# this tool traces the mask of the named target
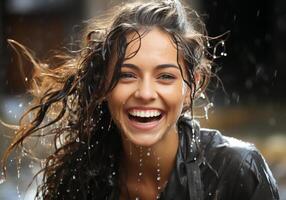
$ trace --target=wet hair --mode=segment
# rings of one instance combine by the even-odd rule
[[[135,41],[141,42],[141,38],[154,27],[158,27],[170,35],[177,50],[177,62],[181,56],[184,62],[184,66],[179,65],[182,75],[185,69],[188,77],[183,77],[184,81],[191,89],[190,104],[185,107],[182,114],[188,111],[192,112],[193,102],[198,93],[203,93],[210,79],[211,69],[211,62],[207,57],[206,45],[207,39],[204,24],[196,12],[184,6],[177,0],[160,0],[144,3],[140,2],[125,4],[115,7],[117,11],[104,18],[95,18],[88,21],[81,45],[81,50],[76,53],[56,56],[62,61],[53,66],[36,60],[31,56],[30,52],[23,47],[23,53],[32,61],[35,66],[30,84],[30,91],[34,97],[33,105],[21,118],[19,128],[9,147],[4,154],[2,162],[4,167],[11,152],[19,147],[24,148],[29,154],[30,150],[24,146],[26,138],[52,136],[55,151],[46,158],[44,166],[39,173],[43,173],[43,183],[38,187],[36,198],[51,199],[112,199],[113,188],[120,186],[119,173],[119,164],[121,149],[121,140],[118,129],[113,122],[105,98],[118,82],[122,63],[126,58],[125,51],[129,44]],[[137,33],[130,42],[126,38],[129,33]],[[200,74],[200,81],[196,84],[195,79],[196,73]],[[136,49],[129,57],[135,56],[140,48]],[[39,130],[44,130],[44,135],[39,135]],[[111,57],[114,61],[111,65]]]

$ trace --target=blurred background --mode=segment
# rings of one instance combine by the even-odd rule
[[[222,80],[222,84],[212,83],[208,91],[208,96],[213,105],[208,111],[208,119],[201,119],[202,126],[218,129],[226,135],[236,137],[254,143],[265,157],[278,183],[281,199],[286,200],[286,81],[286,0],[254,0],[250,1],[242,0],[185,0],[200,13],[206,23],[209,36],[218,36],[230,30],[226,44],[226,50],[227,56],[217,60],[214,68],[218,76]],[[82,22],[112,6],[123,1],[115,0],[0,0],[0,119],[6,122],[16,124],[29,102],[29,97],[26,92],[25,81],[30,77],[21,77],[16,55],[12,48],[8,46],[7,39],[14,39],[32,50],[37,58],[42,59],[48,58],[52,50],[58,50],[64,47],[71,48],[76,41],[76,35],[81,31]],[[28,200],[32,199],[35,192],[34,184],[26,190],[32,176],[39,168],[30,161],[24,159],[21,163],[17,163],[11,158],[8,162],[8,181],[0,180],[0,199],[7,200],[24,199]],[[0,156],[8,145],[9,141],[8,135],[14,133],[0,124]],[[28,72],[33,68],[27,61],[24,65],[24,71]]]

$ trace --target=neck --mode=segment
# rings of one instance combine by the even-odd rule
[[[135,145],[126,139],[122,139],[123,143],[123,154],[121,162],[122,176],[125,180],[128,190],[136,190],[140,192],[138,188],[144,188],[155,189],[161,191],[166,184],[170,176],[172,170],[175,164],[176,156],[177,151],[179,142],[177,130],[172,132],[168,133],[157,143],[149,147],[144,147]]]

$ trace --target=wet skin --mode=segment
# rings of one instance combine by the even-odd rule
[[[137,54],[133,57],[124,61],[121,71],[121,77],[115,88],[113,89],[108,98],[109,109],[116,124],[121,131],[123,138],[127,139],[134,144],[142,146],[153,146],[165,142],[177,132],[176,127],[176,123],[182,111],[184,100],[189,97],[187,93],[187,88],[183,80],[177,61],[177,50],[169,35],[158,28],[153,28],[143,36],[141,40],[141,46]],[[160,114],[159,119],[144,123],[130,119],[130,115],[140,115],[141,111],[141,116],[156,115]],[[140,45],[139,39],[127,46],[126,57],[133,53]],[[134,33],[128,35],[127,38],[129,40],[134,37]],[[181,67],[184,65],[180,63]]]
[[[140,196],[140,199],[155,199],[158,194],[158,186],[163,189],[173,168],[178,147],[178,137],[176,123],[182,112],[184,104],[189,101],[190,91],[184,82],[179,68],[179,64],[184,68],[183,62],[177,58],[177,53],[176,46],[172,41],[170,35],[154,26],[145,33],[140,42],[136,40],[127,47],[125,57],[127,58],[141,46],[136,55],[124,61],[121,70],[120,80],[107,98],[110,112],[114,121],[121,133],[123,148],[123,154],[121,160],[121,166],[123,170],[120,173],[120,179],[127,184],[122,185],[120,199],[126,199],[128,195],[133,198]],[[160,181],[156,181],[158,162],[160,165]],[[137,36],[134,32],[126,36],[128,41]],[[146,156],[146,149],[152,148],[151,156]],[[138,184],[138,174],[140,171],[145,175],[140,178],[140,184]],[[143,159],[144,164],[140,168],[139,161]],[[151,116],[154,120],[144,120]],[[143,147],[143,158],[141,152],[140,147]]]

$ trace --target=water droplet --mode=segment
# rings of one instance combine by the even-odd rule
[[[31,162],[28,166],[30,169],[34,167],[33,162]]]
[[[4,183],[6,180],[4,176],[3,177],[3,173],[2,176],[0,178],[0,184]]]
[[[21,175],[21,171],[20,173],[21,167],[21,158],[19,158],[17,165],[17,178],[19,179]]]
[[[21,193],[20,195],[19,184],[18,186],[17,184],[16,189],[18,196],[18,198],[21,199]]]
[[[161,180],[160,179],[160,177],[157,177],[157,181]]]
[[[204,93],[201,93],[199,96],[199,98],[205,99],[206,97]]]
[[[141,176],[144,174],[141,172],[140,171],[138,175]]]
[[[74,174],[72,178],[75,179],[76,179],[75,175]]]
[[[147,152],[147,156],[150,156],[150,152]]]
[[[208,113],[209,109],[213,107],[213,103],[209,103],[204,107],[205,115],[205,119],[208,119]]]

